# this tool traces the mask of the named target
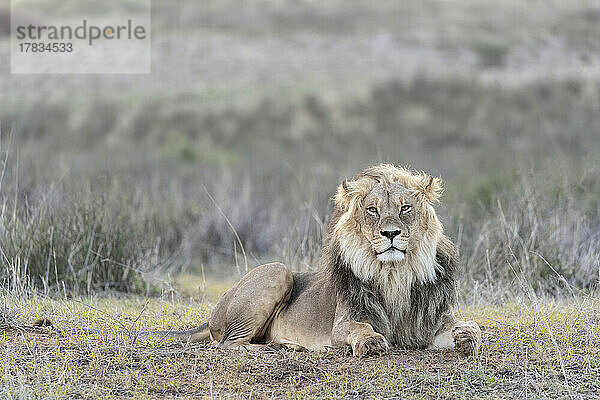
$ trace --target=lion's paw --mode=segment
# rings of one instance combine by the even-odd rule
[[[357,341],[353,346],[353,355],[361,358],[367,356],[383,355],[387,353],[389,349],[389,346],[384,336],[378,333],[373,333]]]
[[[473,321],[469,321],[459,324],[453,328],[452,332],[455,350],[462,356],[472,356],[477,354],[481,345],[482,339],[481,330],[477,323]]]

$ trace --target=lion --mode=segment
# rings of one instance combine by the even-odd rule
[[[297,350],[323,351],[332,347],[349,347],[357,358],[385,354],[391,346],[407,349],[454,349],[463,356],[476,355],[481,344],[481,330],[475,321],[459,321],[454,315],[458,266],[458,255],[454,244],[444,235],[442,226],[433,207],[443,193],[442,180],[427,174],[388,164],[381,164],[367,168],[353,178],[340,184],[334,197],[334,209],[325,233],[317,272],[293,272],[281,263],[264,264],[250,271],[236,284],[220,297],[207,323],[188,331],[144,332],[155,336],[193,342],[214,342],[219,348],[250,349],[267,345],[285,346]],[[105,331],[85,330],[91,333]]]
[[[481,330],[475,321],[459,321],[454,315],[458,266],[458,255],[454,244],[444,235],[442,226],[433,207],[443,192],[441,179],[390,164],[382,164],[367,168],[353,178],[340,184],[334,197],[334,209],[325,234],[317,272],[293,272],[281,263],[272,263],[259,266],[249,272],[236,284],[221,296],[207,323],[193,331],[187,331],[187,339],[194,341],[212,341],[222,348],[240,349],[268,344],[285,346],[298,350],[323,351],[332,347],[350,347],[353,355],[358,357],[385,354],[391,346],[408,349],[454,349],[462,355],[476,355],[481,344]]]

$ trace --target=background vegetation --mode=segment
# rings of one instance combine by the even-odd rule
[[[599,280],[599,179],[597,161],[600,145],[600,93],[597,43],[600,9],[585,2],[501,2],[492,9],[480,2],[382,2],[376,5],[355,1],[318,6],[307,2],[202,2],[181,2],[176,6],[156,0],[153,12],[153,73],[148,76],[22,76],[3,73],[0,88],[3,163],[1,228],[2,278],[8,287],[27,279],[35,288],[87,293],[107,290],[150,291],[157,276],[187,270],[229,277],[267,260],[282,260],[295,269],[315,269],[323,227],[331,208],[329,200],[338,182],[368,165],[384,161],[420,168],[446,179],[446,195],[438,209],[449,235],[460,244],[465,275],[465,297],[475,290],[496,300],[515,295],[525,287],[550,296],[562,293],[568,284],[591,293]],[[8,60],[3,57],[2,69],[7,72]]]

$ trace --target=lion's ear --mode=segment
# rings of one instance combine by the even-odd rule
[[[363,177],[365,176],[352,180],[345,180],[339,185],[335,196],[334,197],[335,204],[344,212],[350,209],[354,210],[360,206],[361,199],[365,196],[370,188],[373,181],[370,177]]]
[[[438,200],[443,193],[443,183],[441,179],[436,177],[431,176],[427,174],[422,174],[419,178],[419,190],[425,197],[429,202],[434,202]]]
[[[348,208],[352,197],[351,194],[352,190],[348,181],[345,179],[338,187],[336,194],[334,197],[335,204],[345,212]]]

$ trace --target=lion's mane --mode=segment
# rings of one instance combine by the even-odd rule
[[[443,233],[443,228],[431,204],[442,194],[442,188],[440,179],[387,164],[368,168],[348,182],[341,184],[335,197],[335,207],[324,238],[320,262],[321,270],[328,275],[334,285],[338,299],[347,303],[353,319],[370,323],[376,331],[384,335],[393,346],[412,348],[423,348],[430,345],[443,320],[443,316],[450,311],[456,299],[455,288],[458,255],[454,245]],[[380,262],[372,252],[368,243],[361,233],[355,215],[363,211],[361,201],[373,185],[379,182],[388,184],[400,183],[411,191],[418,200],[417,210],[421,221],[419,232],[414,232],[411,237],[412,245],[408,250],[404,261],[390,265]]]

